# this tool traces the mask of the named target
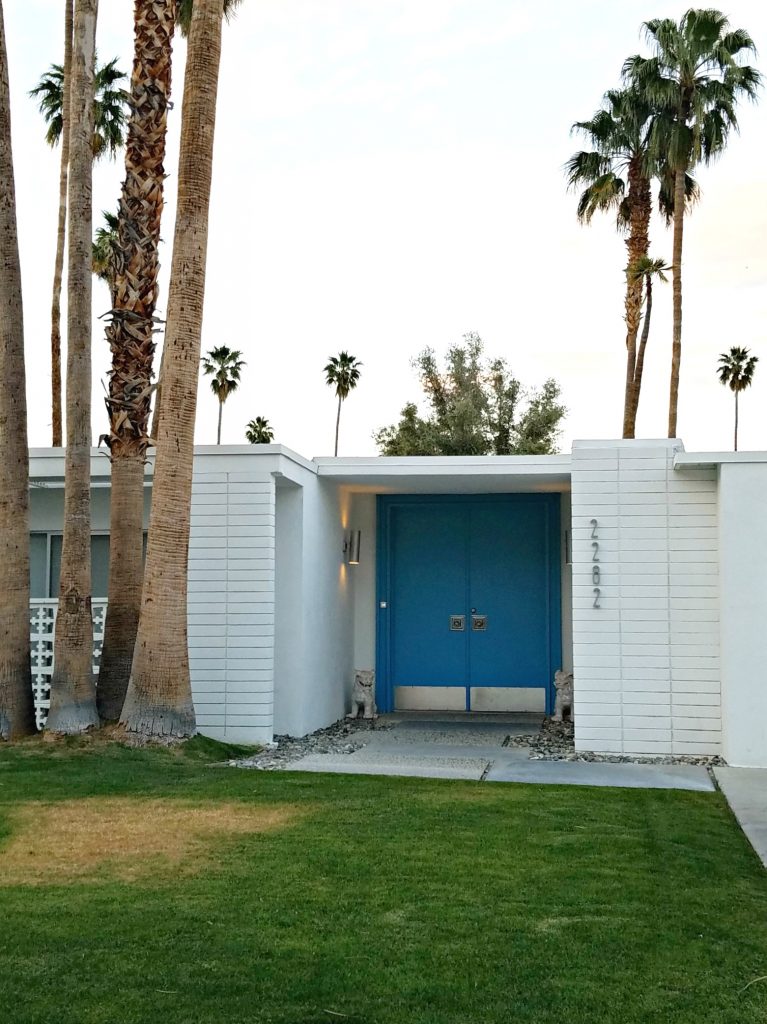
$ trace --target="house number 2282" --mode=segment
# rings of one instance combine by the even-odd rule
[[[591,518],[590,523],[592,528],[591,533],[591,544],[593,552],[592,557],[592,578],[594,599],[593,604],[593,608],[597,609],[601,608],[600,600],[601,594],[600,582],[601,576],[600,570],[598,524],[597,519]]]

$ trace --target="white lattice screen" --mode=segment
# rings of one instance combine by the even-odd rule
[[[40,730],[44,726],[50,702],[50,683],[53,670],[53,651],[55,623],[58,602],[50,599],[33,599],[30,603],[30,627],[32,678],[37,725]],[[93,666],[94,676],[98,673],[103,641],[107,600],[93,600],[92,613],[94,633]]]

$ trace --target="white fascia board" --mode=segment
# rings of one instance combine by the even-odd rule
[[[684,447],[683,442],[677,438],[666,438],[652,439],[639,438],[635,439],[588,439],[574,440],[571,448],[606,449],[654,448],[663,447],[683,451]]]
[[[204,468],[210,471],[237,471],[253,469],[292,479],[300,475],[301,471],[316,475],[316,465],[282,445],[247,445],[208,445],[195,447],[195,470]],[[65,448],[34,448],[29,451],[30,462],[29,469],[31,487],[63,486],[65,471]],[[93,487],[108,487],[110,482],[111,468],[107,448],[91,448],[91,478]],[[155,450],[150,448],[147,455],[145,486],[150,486],[154,470]]]
[[[716,452],[682,453],[677,454],[674,459],[674,469],[695,468],[710,468],[725,464],[752,464],[767,463],[767,451],[741,451],[737,452]]]
[[[330,458],[315,459],[319,476],[353,481],[355,477],[380,477],[382,481],[391,476],[462,476],[561,475],[569,478],[571,463],[570,455],[552,455],[548,456],[496,456],[410,457]]]
[[[317,459],[319,477],[350,489],[375,493],[493,493],[537,491],[569,491],[571,478],[569,455],[549,456],[397,457]]]

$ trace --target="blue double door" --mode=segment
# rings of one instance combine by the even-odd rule
[[[553,672],[559,667],[560,627],[559,574],[559,503],[557,494],[504,496],[388,497],[379,498],[379,703],[390,711],[398,707],[464,710],[542,710],[550,707]]]

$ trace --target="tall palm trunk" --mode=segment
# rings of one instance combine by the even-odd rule
[[[66,228],[70,125],[70,91],[74,10],[74,0],[65,0],[65,36],[63,78],[61,150],[59,184],[59,201],[57,239],[51,307],[51,389],[52,411],[52,446],[57,447],[62,445],[62,400],[60,319],[61,313],[61,296]]]
[[[635,373],[635,385],[632,395],[631,420],[635,427],[637,417],[646,348],[649,335],[653,300],[652,293],[653,288],[651,275],[647,274],[645,277],[646,299],[644,319],[641,338],[637,354]]]
[[[217,434],[217,445],[220,445],[221,441],[222,416],[223,408],[223,402],[219,399],[218,421]]]
[[[160,367],[157,376],[157,384],[154,394],[154,406],[152,414],[152,418],[150,434],[152,438],[155,442],[159,434],[160,414],[161,409],[162,387],[165,368],[165,346],[163,345],[160,361]]]
[[[92,189],[93,84],[98,0],[75,0],[71,96],[71,126],[68,209],[69,213],[67,357],[66,416],[67,433],[63,535],[58,608],[54,646],[54,661],[48,729],[55,732],[78,733],[98,724],[92,667],[93,633],[91,613],[90,492],[91,405]]]
[[[9,740],[34,732],[35,728],[30,662],[29,600],[29,531],[28,462],[22,294],[17,231],[15,188],[12,157],[9,83],[2,0],[0,0],[0,596],[0,739]]]
[[[739,394],[737,390],[735,392],[735,413],[734,436],[734,451],[738,451],[738,436],[739,414]]]
[[[674,187],[673,254],[672,261],[673,283],[673,324],[668,431],[668,435],[671,439],[677,436],[677,420],[682,338],[682,260],[685,205],[685,168],[675,169]]]
[[[629,189],[627,198],[630,211],[630,233],[626,243],[628,254],[626,274],[625,318],[626,328],[626,373],[624,403],[623,438],[633,438],[635,434],[635,418],[631,415],[635,403],[634,396],[637,387],[636,375],[637,341],[640,326],[643,282],[642,277],[632,273],[632,269],[640,259],[647,256],[649,249],[649,227],[651,215],[651,183],[642,171],[642,156],[635,156],[629,165],[628,174]]]
[[[116,720],[120,715],[128,685],[139,618],[143,572],[144,465],[148,438],[154,346],[154,319],[158,290],[160,226],[164,200],[163,193],[168,104],[171,85],[171,55],[176,13],[176,0],[136,0],[134,17],[135,49],[131,86],[131,109],[125,153],[126,175],[121,194],[118,230],[119,254],[114,276],[112,320],[106,332],[112,352],[108,406],[110,421],[109,445],[112,461],[110,523],[110,556],[107,613],[97,695],[99,715],[106,720]]]
[[[197,731],[190,682],[187,628],[187,583],[194,431],[200,356],[213,147],[224,0],[195,0],[190,28],[185,77],[178,180],[179,185],[165,344],[164,404],[160,424],[153,487],[151,525],[144,579],[141,611],[130,682],[121,718],[126,729],[149,735],[189,736]]]
[[[339,395],[335,432],[335,439],[334,456],[338,456],[339,429],[340,427],[340,419],[341,411],[342,399]]]

